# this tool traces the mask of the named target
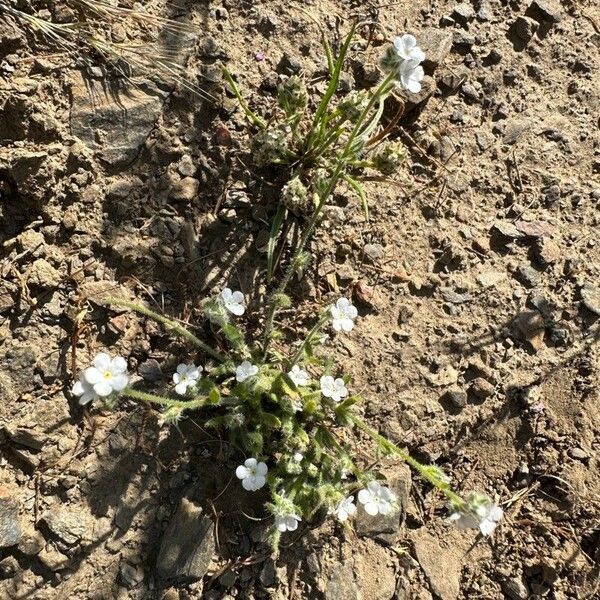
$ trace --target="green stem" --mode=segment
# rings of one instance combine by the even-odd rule
[[[268,303],[269,307],[266,320],[263,344],[265,356],[268,350],[277,307],[275,299],[278,295],[284,293],[296,269],[296,261],[303,250],[315,227],[321,212],[327,200],[335,188],[347,163],[348,158],[352,154],[354,142],[366,118],[379,98],[388,93],[392,83],[396,78],[396,74],[390,72],[374,93],[366,107],[362,111],[350,135],[342,152],[338,158],[334,171],[325,190],[319,195],[319,202],[304,230],[298,245],[279,286],[271,295]]]
[[[117,298],[109,297],[105,299],[108,304],[118,306],[122,306],[151,318],[164,326],[166,330],[171,331],[186,339],[214,358],[221,362],[225,362],[226,358],[220,354],[177,322],[166,317],[139,304]]]
[[[445,486],[441,486],[438,478],[432,476],[427,467],[419,462],[395,444],[383,436],[356,416],[353,414],[352,419],[356,426],[367,434],[381,446],[392,453],[397,455],[410,466],[435,487],[439,489],[451,502],[455,506],[461,506],[466,503],[460,496]]]
[[[250,120],[255,124],[263,129],[267,126],[266,122],[255,114],[250,108],[242,96],[237,85],[234,80],[233,77],[226,67],[222,67],[222,72],[233,91],[242,109],[248,118]]]
[[[291,360],[289,365],[289,369],[292,369],[295,364],[299,361],[306,347],[314,338],[317,333],[321,330],[323,326],[331,317],[329,310],[326,310],[308,334],[300,347]]]
[[[121,395],[153,404],[155,404],[169,408],[174,407],[188,409],[196,409],[205,405],[206,399],[204,396],[195,398],[187,401],[183,400],[176,400],[144,392],[130,388],[125,388],[121,393]]]

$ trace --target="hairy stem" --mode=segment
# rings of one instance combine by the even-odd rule
[[[222,71],[224,76],[231,87],[241,107],[248,119],[258,126],[263,129],[266,127],[266,122],[258,116],[251,110],[241,94],[238,87],[229,71],[223,66]]]
[[[321,330],[325,323],[329,321],[330,317],[329,311],[327,310],[322,314],[320,318],[310,331],[297,351],[292,358],[289,364],[289,368],[292,369],[297,363],[300,359],[305,349],[308,345],[314,338],[319,331]]]
[[[183,400],[176,400],[144,392],[130,388],[126,388],[120,393],[124,396],[145,402],[162,406],[169,408],[174,407],[186,409],[196,409],[205,405],[207,399],[203,396],[192,399],[187,401]]]
[[[171,331],[179,335],[198,347],[206,353],[221,362],[225,362],[226,358],[224,357],[177,322],[166,317],[140,304],[117,298],[109,297],[104,300],[109,304],[116,306],[122,306],[151,318],[162,325],[166,330]]]
[[[353,414],[352,419],[356,426],[367,434],[383,448],[387,451],[398,456],[416,471],[425,479],[442,492],[451,502],[455,506],[462,506],[466,504],[464,500],[457,494],[451,490],[445,485],[440,485],[439,478],[433,476],[427,466],[423,465],[395,444],[383,436],[356,416]]]

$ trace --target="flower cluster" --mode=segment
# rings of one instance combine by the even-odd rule
[[[424,77],[424,71],[421,64],[425,58],[425,53],[420,49],[414,36],[410,34],[406,34],[394,38],[393,45],[389,47],[380,62],[381,66],[384,71],[396,73],[398,79],[403,87],[411,93],[418,93],[421,89],[421,83]]]
[[[498,523],[503,518],[503,510],[497,505],[487,496],[483,494],[471,493],[460,507],[455,507],[454,512],[449,516],[449,521],[454,522],[461,529],[479,529],[482,535],[487,536],[491,535],[494,531]]]
[[[125,389],[129,381],[129,376],[127,372],[127,364],[124,358],[117,356],[113,358],[108,354],[104,353],[100,353],[92,360],[92,366],[88,368],[81,374],[79,379],[74,385],[72,389],[72,394],[79,397],[79,404],[84,405],[90,402],[101,398],[106,400],[111,399],[116,396],[120,392]]]

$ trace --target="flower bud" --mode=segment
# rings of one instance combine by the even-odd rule
[[[369,103],[369,96],[367,92],[363,90],[352,92],[338,103],[337,108],[343,121],[350,121],[351,123],[355,123]]]
[[[384,72],[389,73],[393,72],[398,70],[402,62],[402,58],[399,55],[396,49],[393,45],[389,45],[386,49],[384,53],[380,59],[380,67]]]
[[[289,126],[283,125],[262,130],[255,135],[252,141],[253,162],[259,167],[265,167],[274,164],[282,163],[287,161],[289,149],[289,136],[291,132]]]
[[[399,142],[391,142],[381,146],[371,159],[374,168],[384,175],[391,175],[396,171],[398,167],[405,159],[405,153],[404,146]]]
[[[166,425],[176,425],[179,421],[183,415],[184,411],[184,407],[178,406],[170,406],[163,412],[161,414],[158,420],[158,424],[161,426]]]
[[[281,201],[288,209],[298,216],[310,213],[312,209],[307,188],[302,182],[298,176],[293,178],[283,187]]]
[[[273,301],[278,308],[285,309],[289,308],[291,305],[291,299],[288,295],[283,293],[280,293],[273,296]]]
[[[304,82],[299,76],[291,76],[278,86],[278,101],[279,105],[284,111],[288,117],[301,112],[307,106],[308,100],[308,93]]]

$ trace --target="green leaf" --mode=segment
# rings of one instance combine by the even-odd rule
[[[363,187],[357,180],[346,174],[343,174],[342,178],[355,192],[359,197],[361,201],[365,215],[366,220],[369,221],[369,209],[367,197]]]
[[[260,432],[256,431],[252,432],[242,432],[241,436],[242,442],[246,450],[250,453],[256,455],[262,454],[264,441],[263,436]]]
[[[280,204],[271,224],[267,249],[267,282],[270,283],[273,274],[275,251],[277,246],[277,242],[283,221],[286,217],[287,211],[286,207],[282,204]]]
[[[275,415],[271,413],[266,412],[262,412],[259,417],[261,422],[266,426],[275,429],[280,429],[282,424],[280,419]]]
[[[219,390],[217,387],[213,387],[209,393],[207,397],[207,399],[206,403],[210,405],[215,405],[220,403],[221,397]]]

